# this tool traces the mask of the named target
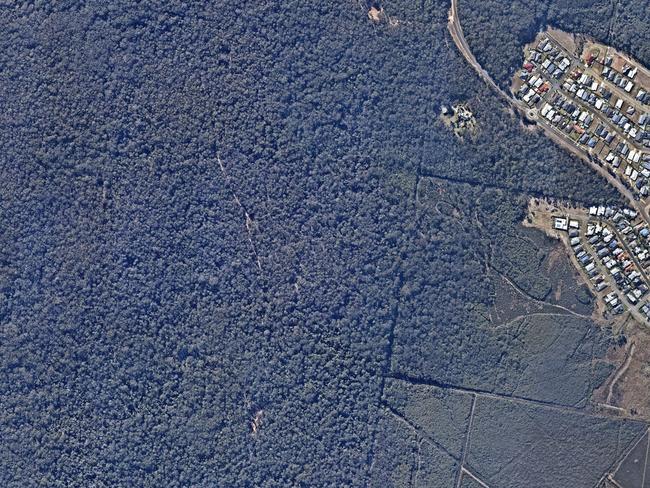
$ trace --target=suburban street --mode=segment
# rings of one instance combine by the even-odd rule
[[[635,195],[617,178],[611,174],[602,166],[593,161],[589,153],[576,145],[561,132],[542,118],[539,117],[535,119],[539,126],[545,131],[549,138],[579,157],[617,189],[627,200],[630,207],[637,211],[646,222],[650,223],[650,215],[648,211],[650,205],[635,199]],[[493,90],[524,117],[531,119],[530,109],[501,89],[475,58],[468,45],[463,32],[458,13],[458,0],[452,0],[449,15],[448,29],[457,48],[478,74]]]
[[[613,83],[602,76],[595,70],[595,69],[580,64],[578,67],[581,72],[591,77],[599,83],[603,85],[611,91],[616,93],[616,97],[622,99],[636,110],[637,113],[642,113],[646,110],[633,96],[617,88]],[[607,126],[610,130],[614,130],[625,141],[636,149],[641,149],[641,146],[626,134],[618,125],[612,124],[608,118],[598,114],[598,120]],[[552,39],[556,46],[569,56],[573,56],[550,31],[545,34],[548,38]],[[585,109],[589,110],[590,108],[586,103],[576,97],[573,101]],[[572,63],[571,69],[577,66]]]

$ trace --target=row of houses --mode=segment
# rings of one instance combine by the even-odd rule
[[[632,305],[636,305],[642,297],[648,293],[648,287],[644,280],[643,276],[616,233],[606,225],[598,223],[595,227],[593,235],[589,236],[587,241],[596,254],[601,263],[605,267],[616,283],[618,290],[627,300]]]
[[[650,304],[647,300],[647,272],[650,267],[650,226],[638,214],[635,210],[627,209],[616,209],[600,206],[602,207],[590,207],[589,212],[591,217],[605,218],[611,223],[629,251],[634,257],[636,264],[636,273],[632,277],[637,278],[636,289],[626,291],[626,299],[634,305],[634,300],[639,300],[638,309],[650,322]],[[596,231],[597,224],[589,224],[587,230],[587,235],[593,235]]]
[[[613,65],[613,56],[604,55],[602,59],[598,58],[591,59],[588,65],[594,67],[598,73],[598,70],[602,77],[626,92],[631,94],[638,101],[645,105],[650,105],[650,94],[640,86],[635,86],[634,80],[639,71],[638,67],[625,63],[620,72],[615,69]]]
[[[530,107],[538,110],[539,115],[593,155],[600,164],[608,163],[611,172],[617,173],[624,183],[642,196],[650,196],[650,149],[650,117],[650,113],[638,113],[634,106],[625,102],[622,96],[617,96],[602,83],[589,74],[560,47],[547,38],[543,38],[534,49],[529,50],[520,77],[523,81],[515,95]],[[622,75],[629,82],[637,75],[631,68]],[[608,74],[614,69],[610,66],[606,66]]]
[[[632,80],[625,77],[619,73],[614,69],[608,66],[604,66],[602,72],[603,77],[623,90],[628,93],[631,93],[635,86],[634,82]]]
[[[650,146],[650,113],[644,112],[638,113],[636,108],[619,96],[615,96],[605,85],[595,80],[593,76],[584,73],[577,67],[565,80],[562,86],[562,90],[571,95],[586,111],[598,113],[609,126],[613,134],[617,133],[623,141],[628,140],[641,148]],[[634,154],[630,154],[630,161]],[[650,161],[649,153],[647,161]],[[611,139],[608,144],[612,143]],[[639,162],[638,158],[635,162]]]
[[[562,230],[566,230],[569,234],[569,242],[573,250],[576,259],[588,277],[593,288],[598,293],[605,292],[610,286],[597,265],[594,251],[584,244],[580,236],[579,225],[575,225],[569,226],[569,222],[578,222],[567,217],[555,217],[553,224],[555,229]],[[612,291],[605,296],[605,304],[612,313],[617,315],[622,314],[625,310],[624,304],[616,292]]]
[[[612,223],[615,225],[619,233],[623,238],[627,247],[633,254],[637,262],[645,272],[650,268],[650,229],[647,223],[641,219],[636,220],[636,212],[632,215],[626,215],[620,212],[616,212],[611,218]]]
[[[609,311],[614,314],[620,314],[629,309],[635,313],[639,313],[650,322],[650,282],[648,282],[648,272],[650,268],[650,225],[633,209],[601,205],[588,208],[588,220],[582,233],[580,219],[565,215],[553,217],[552,223],[553,229],[568,233],[568,240],[576,260],[587,276],[593,289],[603,300]]]

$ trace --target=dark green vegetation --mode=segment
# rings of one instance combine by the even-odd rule
[[[647,433],[634,447],[625,458],[614,474],[614,479],[624,488],[645,488],[650,486],[650,471],[647,461],[649,449],[648,442],[649,437]]]
[[[495,226],[493,230],[496,235],[492,247],[492,268],[503,276],[511,277],[516,287],[533,299],[542,300],[550,296],[551,290],[551,276],[543,270],[544,261],[547,260],[551,248],[549,240],[540,232],[519,227],[514,230],[507,228],[499,228]]]
[[[563,244],[556,241],[552,247],[545,246],[548,252],[544,257],[541,264],[541,277],[549,277],[547,282],[553,286],[543,299],[536,298],[522,289],[513,281],[496,271],[490,276],[494,287],[493,303],[488,312],[487,318],[491,324],[498,325],[506,324],[514,319],[526,314],[553,314],[568,315],[572,312],[579,315],[588,316],[592,313],[594,304],[594,297],[586,284],[581,279],[576,269],[570,262]],[[540,251],[545,248],[541,246]]]
[[[497,325],[506,323],[524,314],[536,313],[547,314],[577,314],[589,317],[593,310],[593,296],[575,268],[571,263],[565,245],[534,229],[521,226],[517,226],[509,230],[507,239],[497,239],[496,244],[492,246],[491,281],[494,286],[493,304],[489,311],[488,317],[491,323]]]
[[[434,387],[426,385],[416,385],[397,380],[387,379],[385,384],[383,400],[393,412],[420,433],[425,438],[437,445],[455,459],[461,458],[471,410],[472,398],[469,394]]]
[[[461,23],[471,49],[478,61],[503,88],[508,87],[513,74],[521,64],[523,46],[533,40],[537,32],[549,26],[556,27],[568,32],[589,35],[606,44],[628,53],[646,65],[650,65],[650,31],[647,27],[650,21],[650,3],[646,0],[623,2],[607,0],[580,0],[569,2],[557,0],[516,0],[505,2],[498,0],[458,0]]]
[[[426,379],[503,391],[522,376],[528,345],[521,346],[509,327],[497,335],[484,331],[494,294],[488,267],[497,266],[528,293],[540,296],[553,285],[538,270],[536,250],[516,245],[526,197],[537,194],[587,203],[617,199],[616,193],[580,163],[540,136],[525,132],[457,54],[446,30],[447,1],[383,3],[398,26],[368,21],[366,8],[354,2],[119,2],[13,2],[0,9],[1,45],[0,222],[0,485],[9,487],[52,486],[365,486],[407,476],[428,487],[456,478],[457,464],[434,444],[387,415],[382,404],[384,377],[402,372]],[[477,141],[460,143],[439,119],[440,106],[466,100],[477,117]],[[580,346],[600,354],[610,338],[594,329]],[[558,390],[521,385],[528,394],[556,401]],[[579,373],[580,395],[603,374]],[[586,333],[588,324],[562,319],[543,326],[556,329],[565,323]]]
[[[458,469],[458,463],[451,456],[422,436],[406,422],[388,412],[381,412],[377,424],[377,451],[372,468],[372,475],[369,486],[387,487],[447,488],[452,486]]]
[[[530,298],[543,298],[550,293],[551,269],[545,263],[552,244],[540,235],[547,249],[530,244],[531,231],[519,225],[524,211],[516,205],[517,198],[498,190],[485,191],[469,185],[455,185],[431,179],[421,181],[418,200],[420,229],[433,229],[420,237],[419,243],[408,257],[406,283],[403,288],[394,335],[392,370],[400,376],[571,405],[584,404],[591,390],[603,381],[609,371],[607,367],[594,367],[591,358],[603,355],[610,344],[610,338],[590,321],[589,316],[574,316],[564,310],[547,305],[542,313],[515,318],[505,323],[496,323],[489,318],[497,287],[504,287],[501,277],[486,270],[502,268],[502,274]],[[443,280],[444,275],[453,276],[456,280]]]
[[[544,265],[548,275],[553,277],[553,288],[550,293],[546,298],[550,303],[564,307],[580,314],[589,315],[592,311],[594,306],[595,298],[589,287],[571,262],[566,247],[557,241],[556,245],[550,248]]]

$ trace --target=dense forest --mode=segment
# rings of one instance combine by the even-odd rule
[[[509,394],[519,391],[542,400],[581,406],[580,399],[549,385],[527,389],[524,358],[529,346],[518,335],[489,333],[483,314],[494,300],[494,267],[532,296],[544,299],[551,279],[533,266],[538,252],[521,239],[520,225],[528,196],[543,196],[585,204],[620,200],[616,192],[581,163],[540,135],[526,130],[462,60],[446,29],[448,1],[383,1],[380,21],[369,20],[366,2],[90,1],[41,2],[25,0],[2,6],[0,181],[0,485],[10,487],[63,486],[364,486],[384,480],[376,471],[392,454],[387,429],[402,439],[383,406],[386,377],[402,375]],[[610,371],[583,369],[587,354],[603,355],[613,338],[583,322],[566,320],[568,335],[588,338],[566,362],[580,398]],[[441,109],[458,101],[467,102],[477,118],[478,134],[459,141],[440,119]],[[432,462],[423,478],[441,483],[458,464],[429,442]],[[579,1],[563,16],[589,23]],[[501,19],[480,22],[506,32]],[[625,13],[641,23],[648,10]],[[487,4],[471,1],[478,15]],[[486,34],[469,35],[473,46]],[[559,320],[548,327],[565,329]]]

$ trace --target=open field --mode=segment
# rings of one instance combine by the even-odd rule
[[[591,488],[598,483],[602,475],[647,428],[644,423],[624,420],[611,420],[549,410],[543,407],[523,408],[507,401],[480,398],[477,402],[471,438],[471,447],[467,461],[471,470],[490,486],[502,488],[519,488],[523,486],[534,486],[538,488],[570,487],[575,488]]]
[[[496,327],[502,326],[523,315],[534,314],[559,314],[557,315],[569,314],[564,309],[554,306],[549,303],[531,298],[514,285],[511,281],[495,272],[492,280],[495,289],[494,302],[489,314],[491,323]]]
[[[608,342],[602,340],[601,332],[590,321],[573,316],[556,316],[532,315],[522,319],[509,332],[506,337],[517,337],[511,354],[525,363],[525,369],[516,375],[512,374],[508,379],[515,382],[505,389],[517,396],[542,400],[550,403],[577,406],[585,406],[593,388],[597,386],[608,376],[611,366],[601,363],[594,363],[593,358],[604,354],[609,346]]]
[[[575,35],[569,32],[564,31],[560,29],[549,27],[548,30],[549,35],[558,40],[561,44],[568,52],[573,54],[577,57],[580,57],[581,50],[579,46],[584,44],[584,39],[583,41],[582,36],[578,36],[579,38]]]
[[[611,476],[614,481],[624,488],[646,488],[650,482],[648,466],[648,455],[650,438],[648,433],[643,437],[622,461]]]
[[[617,463],[630,464],[628,453],[648,428],[643,422],[520,400],[491,394],[391,379],[387,383],[377,443],[384,447],[373,465],[373,482],[396,486],[458,487],[463,488],[493,487],[510,488],[529,486],[544,488],[570,487],[575,488],[592,488],[611,470],[620,470]],[[454,486],[449,479],[457,480]]]
[[[648,393],[650,389],[650,332],[646,326],[630,320],[623,327],[622,333],[626,340],[626,344],[612,348],[608,354],[607,360],[611,363],[620,365],[612,375],[594,394],[594,401],[611,405],[641,418],[650,419],[650,397]],[[617,371],[621,371],[621,375],[616,375]]]

